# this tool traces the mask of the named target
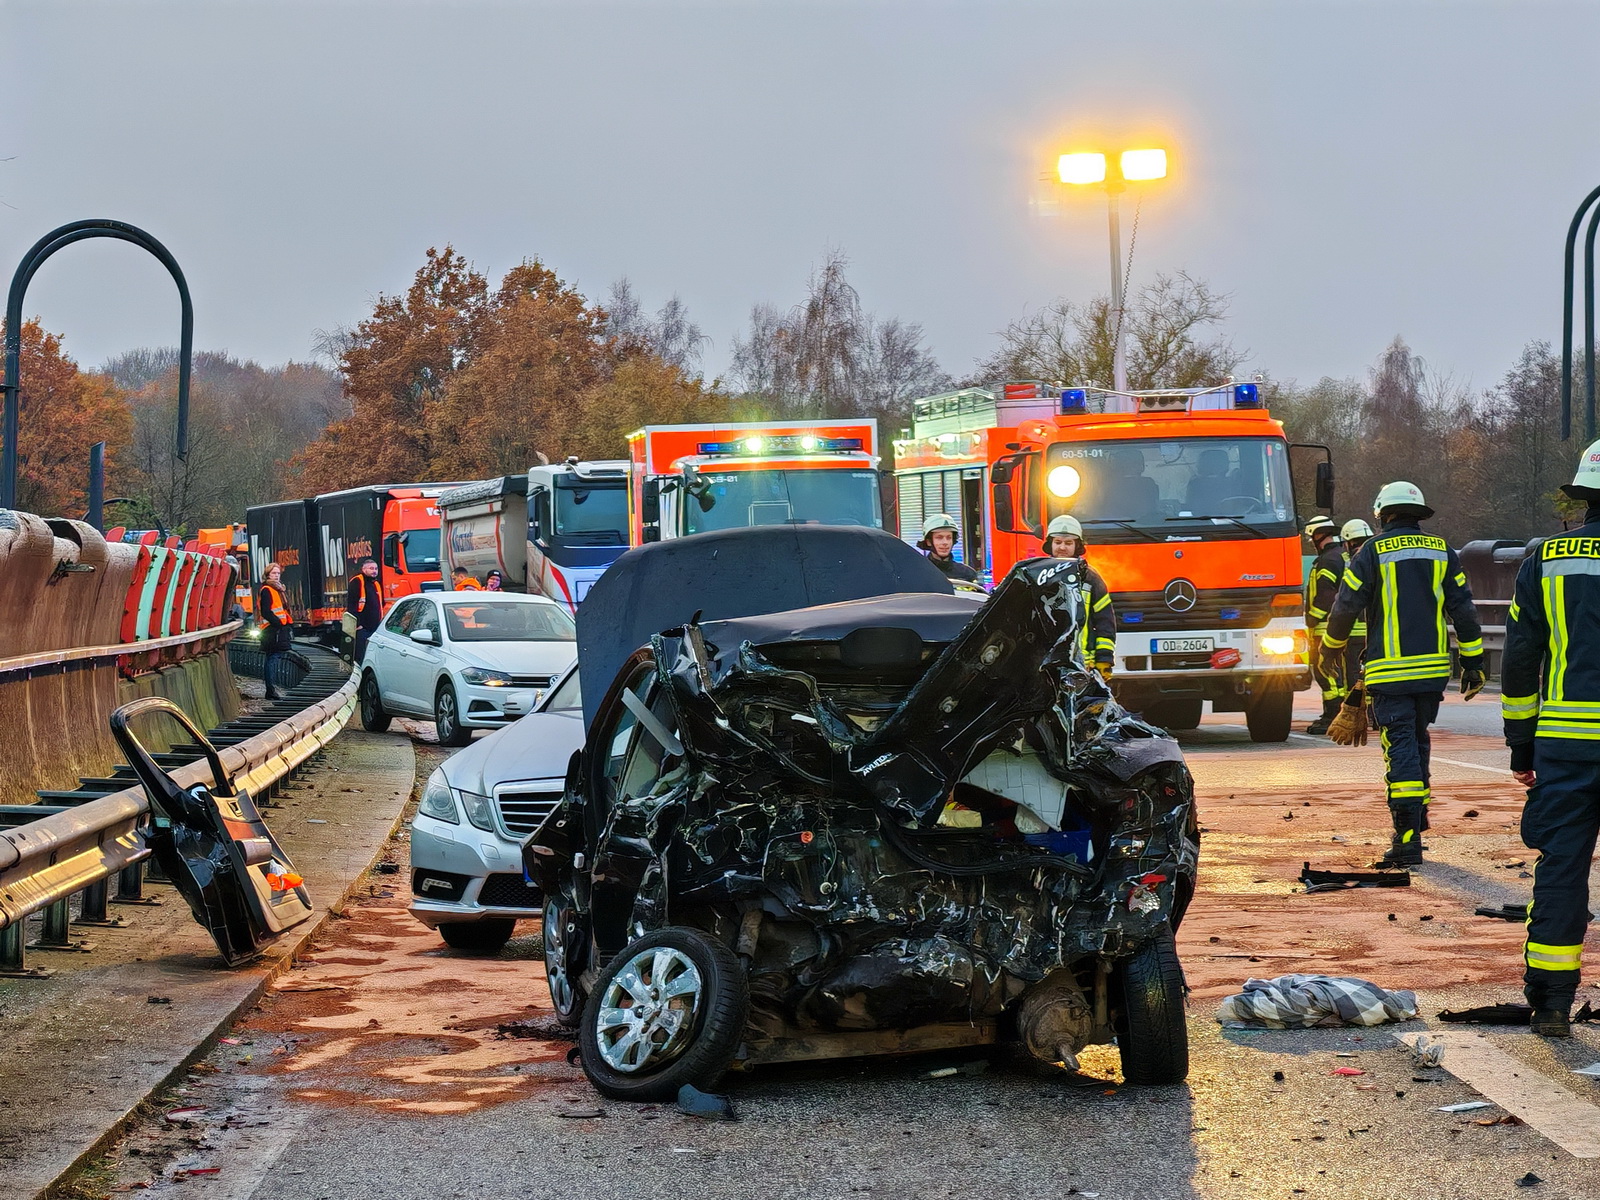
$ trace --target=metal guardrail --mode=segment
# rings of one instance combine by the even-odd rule
[[[0,675],[52,668],[70,662],[109,660],[203,642],[208,640],[229,637],[242,627],[242,622],[233,621],[212,628],[139,641],[98,646],[51,650],[15,657],[0,659]]]
[[[149,817],[149,803],[142,787],[135,786],[0,832],[0,931],[19,925],[29,916],[148,858],[143,833]],[[317,752],[343,728],[356,708],[357,676],[352,676],[338,691],[263,732],[219,752],[225,768],[237,784],[258,797]],[[203,759],[171,771],[174,779],[187,786],[210,779]]]

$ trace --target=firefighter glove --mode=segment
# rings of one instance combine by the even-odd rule
[[[1107,684],[1111,683],[1112,675],[1112,663],[1105,661],[1099,661],[1095,663],[1095,668]]]
[[[1340,684],[1344,684],[1344,647],[1330,647],[1325,641],[1319,645],[1317,668],[1325,678],[1336,681]]]
[[[1358,688],[1351,693],[1342,704],[1338,714],[1329,725],[1328,735],[1335,744],[1347,746],[1364,746],[1367,742],[1368,723],[1363,691]]]
[[[1486,682],[1482,656],[1475,656],[1469,659],[1463,659],[1460,687],[1463,700],[1470,700],[1482,690]]]

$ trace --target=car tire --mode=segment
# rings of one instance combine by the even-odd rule
[[[587,930],[569,901],[564,898],[547,900],[542,916],[542,934],[547,985],[554,1013],[559,1023],[569,1028],[577,1028],[581,1022],[588,997],[579,980],[586,963]]]
[[[375,674],[370,670],[363,673],[358,695],[362,725],[367,732],[376,733],[383,733],[389,730],[393,718],[383,706]]]
[[[1120,994],[1119,1014],[1116,1025],[1124,1079],[1128,1084],[1159,1086],[1181,1084],[1188,1074],[1189,1056],[1184,996],[1184,980],[1171,927],[1164,925],[1156,937],[1131,957],[1118,964],[1115,974]]]
[[[1294,693],[1288,689],[1276,688],[1251,698],[1246,707],[1246,724],[1252,741],[1258,743],[1281,742],[1286,741],[1291,731],[1293,712]]]
[[[438,930],[445,943],[453,949],[480,954],[497,954],[513,936],[516,922],[511,918],[485,918],[476,921],[446,922],[439,925]]]
[[[630,942],[605,968],[586,1002],[578,1032],[582,1065],[593,1086],[610,1098],[632,1101],[666,1101],[674,1098],[685,1083],[704,1090],[714,1088],[728,1067],[743,1036],[749,1012],[748,983],[744,967],[727,946],[694,929],[669,927]],[[665,1006],[684,1015],[671,1025],[644,1014],[644,1005],[653,1002]],[[654,991],[661,985],[690,985],[685,991]],[[635,982],[631,989],[618,979],[631,970]],[[619,1004],[618,1000],[637,1000],[638,1004]]]
[[[1187,698],[1160,701],[1148,706],[1143,714],[1147,721],[1171,731],[1182,731],[1193,730],[1200,725],[1204,709],[1204,700],[1196,698]]]
[[[458,699],[452,684],[448,680],[441,682],[436,692],[434,709],[437,741],[442,745],[452,747],[463,747],[471,741],[473,731],[462,724]]]

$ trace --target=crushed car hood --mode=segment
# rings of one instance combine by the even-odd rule
[[[953,594],[953,585],[914,548],[883,530],[836,526],[800,525],[736,529],[675,539],[635,548],[622,555],[594,585],[577,611],[578,648],[586,725],[593,720],[598,704],[625,661],[660,631],[682,625],[698,614],[704,619],[726,619],[898,593]]]

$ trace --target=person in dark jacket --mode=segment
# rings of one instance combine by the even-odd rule
[[[1305,729],[1307,734],[1325,736],[1346,695],[1345,676],[1330,676],[1323,673],[1319,663],[1322,636],[1346,566],[1339,530],[1330,517],[1318,516],[1307,522],[1304,532],[1311,541],[1316,554],[1306,585],[1305,619],[1312,652],[1310,656],[1314,678],[1320,687],[1323,704],[1322,714]]]
[[[1545,541],[1521,564],[1508,613],[1502,671],[1502,712],[1511,770],[1518,783],[1529,789],[1521,820],[1522,840],[1538,853],[1524,949],[1524,993],[1533,1011],[1529,1028],[1544,1037],[1570,1037],[1569,1017],[1580,975],[1582,946],[1590,919],[1588,882],[1600,823],[1600,441],[1586,448],[1573,481],[1561,490],[1589,504],[1583,526]]]
[[[1069,514],[1053,518],[1047,529],[1043,544],[1044,551],[1049,557],[1081,560],[1083,571],[1082,593],[1087,621],[1080,631],[1079,642],[1084,662],[1093,666],[1109,683],[1114,665],[1116,621],[1113,603],[1104,579],[1085,560],[1086,544],[1081,523]]]
[[[257,612],[262,624],[261,647],[265,654],[264,676],[267,700],[277,700],[281,698],[276,688],[277,668],[290,648],[293,622],[281,584],[282,566],[274,562],[267,569],[257,600]]]
[[[379,569],[375,560],[368,558],[361,563],[360,573],[351,579],[347,591],[347,612],[355,617],[356,623],[352,651],[352,662],[362,663],[368,639],[378,628],[382,618],[382,603],[378,579]]]
[[[979,579],[978,571],[954,558],[954,550],[959,538],[959,529],[953,517],[942,513],[929,516],[924,522],[921,540],[915,545],[924,551],[928,560],[948,578],[958,582],[976,584]]]
[[[1362,546],[1347,567],[1322,637],[1321,672],[1344,679],[1344,652],[1356,622],[1364,617],[1369,635],[1362,663],[1366,692],[1379,730],[1386,763],[1386,792],[1394,829],[1391,847],[1378,865],[1416,864],[1422,861],[1421,833],[1428,827],[1427,806],[1430,801],[1430,726],[1436,718],[1452,669],[1445,624],[1446,616],[1454,626],[1459,646],[1462,697],[1472,699],[1485,685],[1481,631],[1466,578],[1455,553],[1442,538],[1421,532],[1419,522],[1434,515],[1417,486],[1400,480],[1382,487],[1373,507],[1383,531]]]

